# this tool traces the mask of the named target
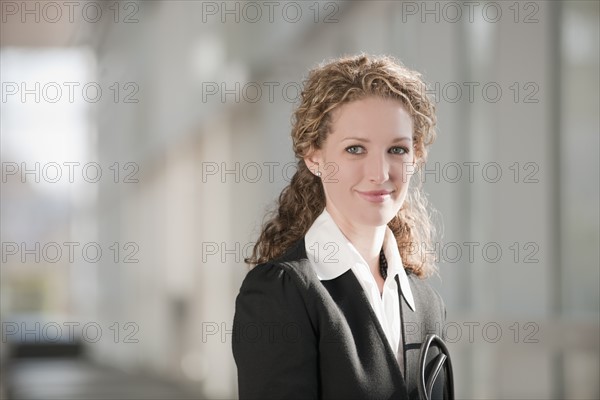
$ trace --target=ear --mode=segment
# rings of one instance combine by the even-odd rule
[[[311,151],[307,156],[303,158],[306,166],[310,170],[314,173],[323,168],[324,164],[321,149],[317,149]]]

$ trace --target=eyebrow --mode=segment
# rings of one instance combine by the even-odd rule
[[[350,140],[354,140],[362,142],[368,143],[371,141],[367,138],[355,137],[347,137],[341,140],[343,141]],[[412,138],[408,137],[400,137],[402,138],[397,138],[392,141],[394,143],[404,141],[411,141],[412,143]]]

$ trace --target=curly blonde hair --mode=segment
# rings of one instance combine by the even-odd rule
[[[292,118],[292,134],[294,154],[298,160],[297,169],[288,186],[284,188],[278,199],[278,208],[269,213],[250,257],[245,259],[246,263],[253,265],[264,263],[283,255],[289,247],[304,236],[314,221],[325,208],[325,196],[321,180],[312,173],[305,164],[304,157],[321,148],[330,132],[331,112],[340,105],[372,96],[400,101],[412,117],[414,129],[413,140],[416,162],[416,171],[419,177],[427,157],[427,149],[434,141],[436,120],[434,104],[428,97],[420,74],[405,67],[401,62],[390,56],[371,56],[363,53],[355,56],[338,58],[320,65],[309,72],[301,93],[301,101]],[[395,236],[405,269],[422,278],[435,272],[434,256],[429,250],[433,242],[435,231],[421,185],[422,180],[418,179],[417,185],[412,185],[402,207],[388,224]]]

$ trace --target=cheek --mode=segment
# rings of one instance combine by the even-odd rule
[[[402,188],[409,185],[412,178],[415,173],[415,168],[413,164],[408,162],[398,166],[395,173],[397,184]]]
[[[360,181],[360,175],[356,168],[352,168],[347,166],[337,164],[328,166],[327,171],[323,173],[323,184],[325,192],[329,197],[333,197],[339,200],[347,199],[351,196],[351,192]]]
[[[354,183],[352,179],[352,176],[348,176],[347,172],[342,174],[339,170],[336,174],[331,174],[329,180],[323,183],[328,186],[328,191],[333,194],[337,194],[341,196],[347,196],[348,191],[354,187]]]

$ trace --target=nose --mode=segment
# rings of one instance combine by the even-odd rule
[[[367,160],[367,163],[365,167],[368,179],[374,184],[378,185],[386,182],[389,178],[389,171],[390,167],[385,153],[383,154],[374,154],[371,158]]]

